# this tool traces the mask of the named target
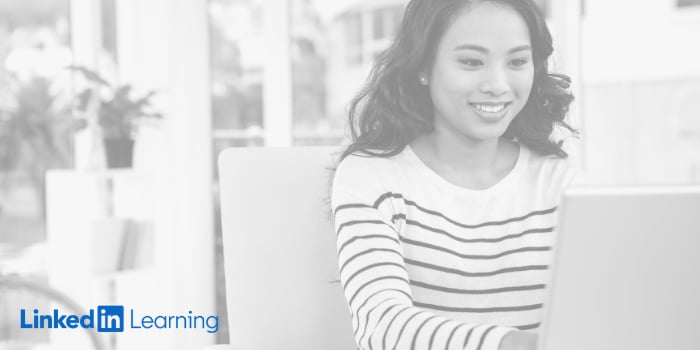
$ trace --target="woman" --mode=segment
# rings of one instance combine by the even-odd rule
[[[350,114],[353,142],[343,154],[334,179],[332,195],[341,280],[351,313],[356,342],[361,349],[534,349],[547,284],[557,205],[561,191],[571,180],[573,172],[560,143],[551,140],[556,124],[576,133],[563,121],[572,97],[567,91],[569,78],[548,73],[547,60],[552,52],[552,40],[543,18],[531,0],[412,0],[407,6],[402,25],[392,46],[378,58],[366,88],[351,102]]]

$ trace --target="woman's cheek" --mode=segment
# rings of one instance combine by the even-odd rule
[[[478,74],[464,70],[454,70],[449,76],[448,78],[450,89],[454,92],[459,94],[463,97],[467,96],[472,95],[478,91]]]
[[[534,77],[534,69],[528,69],[530,70],[525,70],[516,75],[516,81],[518,93],[525,94],[526,98],[529,94],[532,88]]]

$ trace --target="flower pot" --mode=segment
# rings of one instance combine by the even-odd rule
[[[131,168],[133,164],[133,156],[134,140],[125,138],[121,139],[110,139],[108,138],[103,140],[104,144],[107,167],[110,168]]]

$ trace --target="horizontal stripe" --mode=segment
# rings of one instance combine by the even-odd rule
[[[348,226],[352,226],[360,224],[379,224],[384,225],[390,228],[395,232],[395,228],[386,222],[381,220],[356,220],[354,221],[349,221],[344,223],[339,226],[336,232],[336,235],[339,236],[341,232],[344,228]]]
[[[517,326],[513,327],[523,331],[535,329],[539,327],[540,327],[540,323],[535,323],[533,324]]]
[[[444,319],[433,331],[429,340],[428,349],[432,349],[435,337],[438,332],[446,323],[450,321],[449,319]]]
[[[448,336],[445,348],[445,350],[448,350],[451,342],[451,340],[458,329],[466,325],[464,324],[459,324],[457,327],[453,328],[452,332]]]
[[[374,252],[382,252],[391,253],[397,255],[402,259],[403,259],[403,255],[402,255],[397,251],[393,249],[383,248],[372,248],[358,253],[354,255],[348,259],[344,261],[343,265],[340,267],[339,271],[342,276],[343,272],[343,271],[348,264],[357,258],[364,255]]]
[[[377,321],[377,326],[379,326],[386,315],[387,314],[396,307],[403,304],[393,304],[393,305],[387,308],[386,308]],[[368,324],[364,325],[366,326],[362,336],[358,338],[358,343],[362,344],[362,339],[366,336],[368,335],[366,331],[367,331],[367,326]],[[367,340],[370,348],[371,349],[372,349],[371,338],[371,333],[370,336]],[[367,315],[370,316],[371,312],[376,310],[376,308],[373,309],[369,311]]]
[[[377,198],[373,204],[373,208],[378,208],[385,199],[391,198],[404,199],[403,195],[399,194],[395,194],[391,192],[388,192],[381,195]]]
[[[516,292],[536,290],[540,290],[545,288],[546,286],[542,284],[519,286],[498,288],[492,289],[474,290],[470,290],[451,288],[446,287],[442,286],[433,285],[426,283],[411,280],[410,284],[418,287],[450,293],[461,294],[481,295],[488,294],[496,294],[510,292]]]
[[[405,279],[401,277],[395,276],[382,276],[369,281],[364,284],[358,288],[349,300],[348,303],[351,308],[352,308],[353,302],[354,300],[359,294],[363,289],[372,284],[377,282],[389,280],[398,280],[398,281],[406,283],[408,286],[408,280]]]
[[[404,291],[396,289],[387,289],[385,290],[381,290],[374,293],[370,296],[366,298],[365,302],[357,308],[357,312],[352,313],[359,318],[361,313],[361,309],[366,306],[367,303],[375,296],[388,291],[397,292],[404,294],[410,299],[410,296]],[[369,320],[369,316],[374,308],[366,313],[365,326],[365,332]],[[395,297],[390,297],[392,298],[387,298],[379,302],[379,304],[392,299],[395,299]],[[358,318],[357,328],[354,333],[354,336],[357,337],[357,330],[359,330],[359,320]],[[363,334],[364,337],[364,331]]]
[[[334,217],[338,211],[351,208],[371,208],[378,209],[379,207],[386,199],[391,198],[402,199],[404,203],[415,207],[424,213],[440,217],[453,224],[465,228],[478,228],[486,226],[495,226],[524,220],[533,216],[544,215],[550,214],[556,212],[558,208],[557,206],[548,209],[532,211],[524,215],[496,221],[489,221],[476,224],[465,224],[453,219],[438,211],[425,208],[414,201],[406,199],[402,194],[388,192],[378,197],[372,206],[361,203],[350,203],[337,206],[334,212]]]
[[[547,265],[532,265],[507,268],[486,272],[469,272],[432,264],[410,259],[405,259],[405,263],[411,265],[457,275],[469,277],[486,277],[509,273],[529,271],[533,271],[548,270],[549,266]]]
[[[471,239],[458,237],[444,230],[436,228],[426,225],[414,220],[405,220],[406,224],[409,225],[419,227],[426,230],[446,236],[455,240],[456,241],[464,243],[494,243],[501,242],[508,239],[519,238],[529,234],[542,233],[549,233],[554,231],[554,227],[529,229],[519,233],[511,234],[495,238],[473,238]],[[402,214],[394,216],[404,216]]]
[[[398,345],[401,340],[403,333],[405,330],[407,326],[411,321],[414,318],[420,314],[424,313],[422,312],[418,312],[410,316],[403,324],[398,334],[396,342],[393,348],[391,349],[396,350]]]
[[[339,211],[352,208],[367,208],[371,209],[375,207],[366,204],[358,203],[350,203],[348,204],[341,205],[335,208],[334,213],[334,217]]]
[[[496,326],[492,326],[486,330],[482,335],[479,343],[477,347],[477,350],[481,350],[486,338],[491,331],[496,328]]]
[[[347,280],[343,288],[345,290],[346,288],[355,277],[363,272],[364,272],[373,268],[384,266],[393,266],[398,267],[402,270],[408,275],[408,273],[403,265],[397,263],[389,262],[379,262],[381,263],[377,263],[363,267],[362,269],[358,270],[351,275]]]
[[[412,245],[426,248],[444,252],[458,257],[466,259],[483,260],[496,259],[505,256],[518,253],[525,252],[535,252],[550,251],[551,247],[547,246],[541,247],[526,247],[505,251],[497,254],[491,255],[480,255],[462,254],[449,249],[443,247],[422,242],[405,238],[404,237],[400,237],[401,242]]]
[[[450,312],[458,312],[481,313],[489,313],[510,312],[525,311],[541,309],[543,306],[543,304],[537,304],[520,306],[504,307],[487,307],[483,308],[461,307],[451,307],[431,304],[423,303],[418,302],[414,301],[414,306],[435,310]]]
[[[341,245],[339,249],[338,250],[338,255],[340,256],[345,247],[350,244],[356,241],[356,240],[365,239],[387,239],[399,244],[398,240],[392,237],[385,235],[381,235],[377,234],[375,235],[355,236],[350,239]]]
[[[527,214],[520,216],[497,221],[490,221],[477,224],[465,224],[450,218],[438,211],[425,208],[413,201],[404,198],[402,194],[398,194],[389,192],[380,196],[375,202],[373,206],[374,208],[378,208],[385,199],[390,198],[402,199],[405,204],[413,206],[425,213],[440,217],[455,225],[465,228],[478,228],[486,226],[495,226],[524,220],[533,216],[550,214],[556,212],[557,206],[548,209],[533,211]]]
[[[401,314],[405,311],[408,310],[412,309],[409,305],[401,310],[393,316],[384,332],[382,342],[382,349],[387,349],[386,343],[387,339],[386,339],[390,329],[394,322],[398,317]]]
[[[466,348],[469,341],[473,332],[476,327],[472,327],[468,332],[465,337],[463,345],[463,348]]]
[[[419,336],[421,331],[426,324],[430,321],[437,318],[437,316],[433,315],[422,322],[421,324],[415,332],[413,339],[411,343],[411,350],[415,350],[415,346],[417,341],[418,336]]]

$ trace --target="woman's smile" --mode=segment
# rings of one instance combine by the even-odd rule
[[[496,122],[501,120],[509,112],[508,108],[512,102],[481,102],[477,103],[467,103],[477,115],[483,119],[488,122]]]

